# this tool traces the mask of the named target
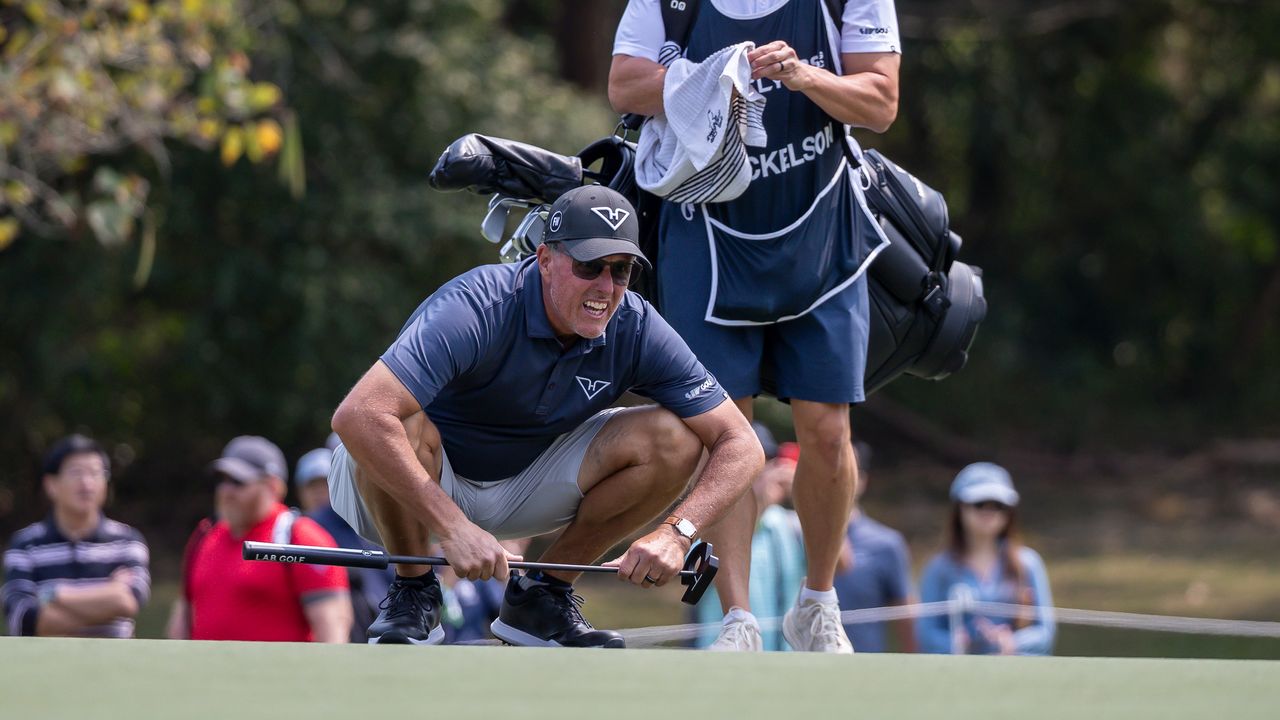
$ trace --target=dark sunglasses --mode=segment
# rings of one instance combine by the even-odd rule
[[[610,276],[613,283],[618,286],[627,287],[630,283],[634,275],[638,275],[640,264],[634,260],[625,260],[606,262],[601,260],[579,261],[570,256],[572,273],[579,279],[590,281],[597,279],[607,266],[610,271]],[[554,245],[558,251],[568,256],[568,254],[555,243]]]
[[[996,501],[983,501],[975,503],[968,503],[969,506],[981,511],[1004,512],[1008,510],[1009,506]]]

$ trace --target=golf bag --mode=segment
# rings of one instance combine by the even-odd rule
[[[950,228],[945,198],[874,150],[867,150],[861,164],[868,203],[890,241],[868,270],[870,306],[870,334],[864,387],[868,394],[904,373],[927,379],[941,379],[964,366],[978,326],[987,314],[980,269],[955,260],[962,241]],[[634,178],[635,144],[615,135],[603,138],[574,156],[565,156],[521,143],[473,134],[458,139],[446,149],[430,175],[433,189],[494,193],[482,227],[484,236],[496,244],[507,240],[500,253],[505,261],[514,261],[532,254],[541,240],[547,205],[582,182],[598,182],[620,192],[637,208],[642,251],[656,263],[659,252],[658,221],[661,200],[639,189]],[[642,275],[631,287],[657,307],[659,277],[656,272]],[[511,208],[528,209],[512,234],[505,231]]]

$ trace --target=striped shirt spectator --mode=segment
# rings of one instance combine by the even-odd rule
[[[5,583],[1,591],[10,635],[36,636],[38,615],[55,600],[62,589],[98,587],[114,581],[123,582],[132,594],[138,607],[144,606],[150,596],[149,551],[140,533],[126,524],[103,517],[97,528],[81,539],[70,540],[60,530],[51,516],[16,532],[4,555]],[[78,636],[128,638],[134,634],[134,621],[131,617],[117,616],[95,624],[84,624],[73,633]]]

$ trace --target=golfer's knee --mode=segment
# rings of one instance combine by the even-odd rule
[[[662,470],[661,476],[670,478],[670,483],[677,491],[682,490],[698,464],[703,448],[701,441],[695,433],[675,414],[665,409],[654,411],[649,430],[650,447],[652,450],[651,461]]]

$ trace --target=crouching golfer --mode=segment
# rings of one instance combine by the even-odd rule
[[[638,227],[634,209],[620,194],[599,185],[572,190],[552,205],[537,256],[517,264],[481,266],[446,283],[415,310],[395,341],[345,398],[332,419],[343,444],[335,454],[330,481],[332,505],[361,535],[397,554],[428,554],[428,534],[434,535],[457,574],[471,579],[506,578],[511,558],[497,540],[564,530],[541,557],[544,562],[587,564],[665,511],[685,490],[705,447],[710,455],[691,491],[658,528],[634,542],[618,560],[620,577],[645,587],[664,585],[677,576],[698,529],[714,523],[742,494],[763,463],[763,452],[748,422],[682,340],[645,300],[626,290],[637,264],[650,265],[637,245]],[[511,573],[493,633],[515,645],[624,647],[619,633],[595,629],[582,617],[572,585],[576,573]],[[429,567],[401,565],[378,617],[369,629],[370,642],[436,644],[442,641],[440,584]],[[626,390],[656,400],[661,406],[609,408]]]

